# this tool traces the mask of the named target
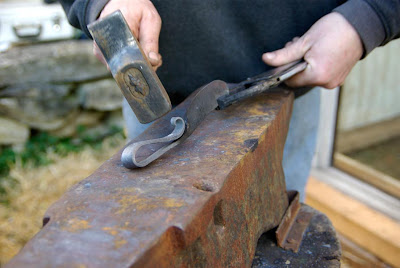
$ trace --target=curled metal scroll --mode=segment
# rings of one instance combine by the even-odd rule
[[[229,93],[228,85],[224,82],[219,80],[215,80],[193,92],[184,102],[179,109],[175,109],[169,114],[156,121],[151,127],[156,130],[155,133],[169,133],[166,129],[169,121],[175,127],[173,131],[164,137],[145,140],[139,140],[148,137],[148,135],[142,135],[135,140],[122,151],[121,161],[125,167],[131,169],[138,168],[146,166],[161,156],[169,150],[181,143],[189,137],[206,116],[218,106],[217,99],[221,96]],[[141,161],[137,161],[139,156],[145,159]],[[140,155],[139,150],[143,148]],[[148,134],[152,131],[147,130]],[[162,146],[165,142],[166,145]]]
[[[121,160],[124,166],[131,169],[133,168],[144,167],[161,156],[167,151],[171,149],[180,143],[178,139],[184,134],[186,128],[184,119],[180,117],[172,117],[170,121],[171,125],[175,126],[174,130],[168,135],[164,137],[142,141],[133,143],[127,146],[123,151],[121,156]],[[156,151],[141,161],[136,160],[138,150],[144,146],[158,143],[169,143]]]

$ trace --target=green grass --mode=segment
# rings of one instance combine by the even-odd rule
[[[89,135],[84,127],[78,127],[77,131],[78,135],[74,138],[68,137],[59,137],[51,135],[45,132],[40,132],[33,135],[25,145],[23,150],[19,152],[14,151],[11,147],[6,147],[0,148],[0,203],[7,203],[5,184],[11,185],[15,183],[15,181],[9,174],[12,167],[18,160],[22,165],[22,167],[30,166],[35,167],[52,164],[52,160],[48,157],[48,153],[51,152],[64,157],[70,153],[74,153],[82,151],[85,147],[89,146],[95,149],[100,149],[104,138],[116,135],[122,135],[123,131],[120,127],[112,127],[104,134],[93,134]]]

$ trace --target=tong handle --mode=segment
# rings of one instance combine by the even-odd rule
[[[235,87],[232,94],[222,96],[217,100],[219,108],[222,110],[234,103],[242,100],[259,94],[269,89],[277,86],[284,81],[298,73],[304,70],[309,64],[303,60],[297,62],[291,63],[271,70],[264,74],[259,75],[255,77],[248,79],[239,84],[242,88]],[[246,89],[243,89],[246,85],[256,84]]]

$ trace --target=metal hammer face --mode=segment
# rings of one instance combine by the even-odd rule
[[[119,10],[106,17],[90,24],[88,28],[106,60],[114,78],[138,119],[142,123],[149,123],[162,116],[171,110],[171,103],[167,93],[157,75],[152,68],[138,42],[131,32],[121,12]]]

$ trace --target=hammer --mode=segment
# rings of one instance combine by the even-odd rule
[[[106,61],[113,76],[127,101],[138,119],[140,123],[149,123],[169,112],[172,106],[168,95],[154,70],[153,70],[137,40],[132,34],[121,12],[118,10],[106,17],[90,24],[88,28],[93,38],[100,49]]]

